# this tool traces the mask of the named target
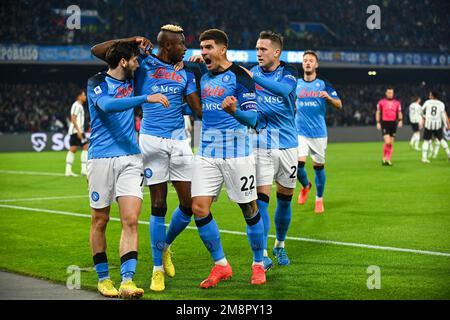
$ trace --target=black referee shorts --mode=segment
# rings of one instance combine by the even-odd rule
[[[394,137],[396,136],[397,126],[397,122],[395,121],[382,121],[381,124],[381,131],[383,136],[388,135],[392,136],[390,137]]]
[[[438,140],[442,140],[443,138],[443,129],[431,130],[424,128],[423,140],[427,140],[427,141],[431,140],[433,136],[437,138]]]
[[[85,137],[84,132],[83,134],[83,140],[80,140],[77,134],[74,134],[70,135],[70,139],[69,142],[70,146],[74,146],[81,147],[87,144],[88,142],[88,141]]]

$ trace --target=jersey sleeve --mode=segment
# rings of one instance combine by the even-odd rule
[[[77,103],[73,103],[71,109],[71,113],[70,111],[71,116],[73,115],[77,115]]]
[[[93,104],[97,106],[97,103],[100,98],[107,96],[109,96],[107,83],[103,81],[90,81],[88,85],[88,93],[90,97]]]
[[[383,110],[381,109],[383,109],[382,105],[382,101],[380,101],[382,100],[378,101],[377,106],[377,111],[378,111],[382,112]]]
[[[257,112],[256,94],[255,83],[251,77],[243,70],[236,75],[236,97],[238,101],[239,107],[242,111],[253,111]]]
[[[194,74],[190,69],[186,69],[185,72],[186,72],[187,80],[186,87],[185,85],[184,91],[184,95],[187,96],[193,93],[198,91],[197,88],[195,75]]]
[[[328,83],[325,83],[325,87],[324,91],[326,91],[329,95],[331,98],[336,99],[340,99],[339,95],[338,94],[334,88]]]
[[[285,65],[283,72],[283,76],[281,81],[280,82],[290,86],[292,88],[291,91],[296,89],[298,76],[298,71],[294,66],[290,65]]]

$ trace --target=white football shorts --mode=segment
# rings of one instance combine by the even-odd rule
[[[101,209],[107,207],[120,196],[134,196],[143,199],[143,175],[142,154],[123,156],[109,158],[91,159],[87,161],[87,172],[90,201],[90,206],[95,209]]]
[[[248,203],[257,199],[256,184],[256,174],[255,159],[253,155],[245,157],[231,158],[224,159],[220,158],[210,158],[197,155],[194,162],[193,177],[191,188],[192,197],[201,196],[211,196],[217,199],[220,193],[223,183],[225,183],[229,199],[237,203]]]
[[[139,141],[140,149],[143,155],[144,174],[146,179],[146,185],[152,185],[170,181],[191,181],[194,158],[191,147],[186,140],[178,140],[159,137],[150,135],[140,134]]]

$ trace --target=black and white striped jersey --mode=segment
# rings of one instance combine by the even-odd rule
[[[443,125],[447,120],[445,110],[445,106],[443,102],[439,100],[435,99],[429,99],[423,104],[422,109],[422,113],[425,118],[425,123],[424,127],[429,130],[437,130],[441,129]]]
[[[419,123],[421,119],[422,115],[422,108],[420,104],[416,102],[414,102],[410,104],[409,109],[409,115],[410,123]]]

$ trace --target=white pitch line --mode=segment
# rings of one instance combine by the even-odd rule
[[[370,249],[400,252],[412,253],[416,254],[440,256],[450,257],[450,253],[439,252],[424,250],[420,250],[385,246],[371,245],[356,243],[344,242],[328,240],[323,240],[307,238],[295,237],[289,237],[289,236],[285,238],[289,240],[308,242],[322,244],[329,244],[342,246],[355,247]],[[0,204],[0,208],[5,208],[36,212],[45,213],[50,213],[69,216],[73,216],[87,218],[91,218],[91,215],[85,214],[54,210],[8,205]],[[225,230],[220,230],[221,233],[247,236],[248,235],[244,232]],[[147,221],[141,221],[140,219],[139,224],[147,225],[150,223]],[[110,217],[111,221],[120,221],[120,219],[115,217]],[[196,230],[198,228],[189,226],[188,225],[187,229]],[[273,234],[268,236],[272,238],[276,238]]]
[[[11,202],[22,202],[31,201],[50,200],[70,199],[81,198],[88,198],[88,194],[87,193],[84,195],[64,196],[45,197],[29,198],[6,199],[2,199],[1,198],[0,203]]]
[[[34,175],[53,176],[61,176],[65,177],[65,174],[61,173],[42,172],[29,171],[25,171],[7,170],[0,170],[0,173],[7,174],[15,174],[30,175]]]

